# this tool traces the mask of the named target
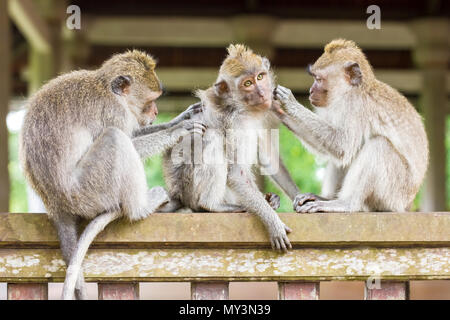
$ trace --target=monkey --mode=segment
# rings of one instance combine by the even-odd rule
[[[156,63],[153,57],[142,51],[133,50],[114,55],[95,70],[80,70],[61,75],[47,83],[29,99],[20,138],[20,159],[27,180],[42,199],[50,219],[56,227],[64,260],[68,266],[62,295],[62,299],[85,299],[84,277],[80,271],[82,262],[90,244],[98,233],[110,222],[120,217],[126,217],[130,222],[142,219],[169,201],[168,193],[161,187],[147,188],[142,159],[161,152],[176,144],[181,137],[192,132],[202,133],[205,129],[200,120],[189,119],[199,110],[199,106],[192,106],[171,122],[150,128],[158,113],[155,101],[162,93],[162,85],[155,72]],[[92,220],[78,238],[78,228],[81,219]]]
[[[326,45],[323,53],[313,65],[308,67],[308,72],[314,79],[310,92],[309,99],[314,108],[314,112],[298,103],[290,90],[279,85],[274,92],[277,103],[273,106],[279,118],[302,142],[311,152],[328,160],[321,196],[309,193],[297,195],[293,203],[295,211],[301,213],[328,212],[405,211],[409,210],[424,178],[428,164],[428,141],[421,117],[405,97],[392,87],[376,79],[372,67],[362,51],[352,40],[336,39]]]
[[[202,118],[207,128],[203,136],[193,133],[164,153],[163,171],[171,202],[162,210],[169,212],[184,207],[197,211],[230,212],[246,211],[255,213],[261,220],[268,231],[272,248],[278,250],[286,251],[292,247],[286,234],[292,230],[283,223],[274,210],[279,207],[279,196],[274,194],[263,195],[256,184],[254,170],[259,165],[262,171],[270,174],[275,183],[292,199],[300,192],[280,160],[280,170],[275,170],[274,159],[280,159],[265,134],[267,130],[276,126],[277,119],[270,111],[273,98],[274,76],[268,59],[255,54],[252,50],[241,44],[232,44],[227,49],[228,53],[220,68],[218,77],[214,85],[205,90],[198,90],[196,94],[203,106],[203,112],[196,114],[193,118]],[[239,161],[239,156],[251,161]]]

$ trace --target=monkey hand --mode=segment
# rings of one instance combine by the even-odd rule
[[[269,227],[269,232],[272,249],[285,252],[292,248],[291,244],[287,236],[287,233],[290,233],[292,230],[288,227],[277,217],[277,220],[275,221],[275,225],[272,225],[270,229]]]
[[[195,116],[193,115],[203,112],[203,107],[202,102],[198,102],[196,103],[191,105],[176,118],[179,120],[179,121],[191,119]]]
[[[270,192],[265,194],[265,198],[266,200],[272,208],[273,210],[277,210],[280,206],[280,198],[277,194]]]
[[[279,103],[282,111],[284,111],[289,114],[291,114],[295,111],[296,107],[295,106],[299,104],[292,93],[293,92],[289,89],[280,85],[278,85],[274,91],[274,97]],[[277,111],[276,108],[275,111]]]
[[[191,134],[191,133],[203,135],[206,130],[206,126],[200,119],[196,120],[189,119],[189,120],[182,121],[178,126],[181,129],[183,129],[184,133],[183,135]]]
[[[305,213],[305,212],[302,208],[302,206],[308,202],[312,202],[316,201],[327,200],[324,198],[316,195],[312,193],[305,193],[301,194],[298,194],[295,198],[293,204],[293,210],[299,213]]]

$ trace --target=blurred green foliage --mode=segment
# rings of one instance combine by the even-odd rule
[[[320,180],[318,176],[325,164],[323,163],[318,163],[312,155],[304,149],[299,141],[286,127],[282,126],[280,130],[280,149],[282,158],[294,180],[302,192],[320,193]],[[27,212],[26,186],[25,181],[20,169],[18,158],[18,133],[10,133],[9,140],[9,156],[10,162],[8,167],[11,181],[10,208],[10,212]],[[162,158],[160,154],[146,160],[145,167],[147,182],[149,186],[165,185],[162,173]],[[277,212],[292,212],[292,204],[288,197],[283,194],[273,185],[266,176],[265,181],[265,188],[267,192],[274,192],[280,195],[281,199],[281,205]],[[450,117],[448,117],[446,130],[447,164],[447,207],[450,208]],[[173,118],[176,114],[163,113],[159,113],[157,123],[166,122]],[[413,210],[417,210],[420,197],[420,192],[414,204]]]

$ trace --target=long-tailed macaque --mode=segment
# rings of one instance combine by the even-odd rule
[[[278,85],[275,95],[281,105],[278,114],[283,123],[297,136],[310,151],[329,160],[321,197],[309,193],[297,196],[294,202],[294,210],[301,213],[312,212],[396,211],[401,212],[409,209],[420,187],[428,166],[428,143],[421,117],[404,96],[388,85],[376,79],[371,66],[363,53],[354,42],[338,39],[326,45],[322,56],[308,69],[314,79],[309,98],[316,112],[313,112],[298,103],[289,89]]]
[[[111,221],[123,216],[132,221],[145,218],[170,199],[162,186],[148,189],[141,159],[161,152],[175,145],[182,136],[194,132],[201,135],[204,130],[201,120],[185,120],[200,110],[193,105],[186,112],[167,124],[160,125],[153,129],[148,128],[158,113],[155,101],[162,93],[162,86],[155,72],[155,62],[151,56],[139,51],[131,51],[114,56],[105,62],[99,69],[91,71],[76,71],[60,76],[46,84],[30,99],[20,138],[21,160],[27,179],[42,199],[50,217],[57,229],[64,260],[68,266],[63,293],[63,299],[72,299],[74,292],[77,299],[86,299],[83,275],[80,268],[87,249],[97,234]],[[93,219],[78,238],[78,229],[80,218]]]
[[[193,134],[193,156],[191,152],[191,140],[185,137],[181,143],[165,154],[164,161],[164,173],[171,201],[163,210],[172,211],[184,206],[196,211],[208,211],[225,212],[248,211],[258,215],[268,230],[271,244],[274,249],[286,251],[291,245],[286,233],[291,231],[281,220],[274,210],[279,207],[279,200],[274,194],[263,195],[258,188],[253,170],[257,166],[266,174],[270,175],[283,191],[292,199],[300,192],[280,160],[279,170],[274,163],[279,160],[278,150],[274,150],[274,141],[269,139],[270,129],[275,127],[276,118],[270,111],[273,99],[274,79],[268,59],[254,53],[244,46],[239,44],[228,46],[228,55],[221,66],[216,83],[206,90],[200,90],[196,93],[203,105],[203,112],[194,116],[202,119],[207,127],[204,136]]]

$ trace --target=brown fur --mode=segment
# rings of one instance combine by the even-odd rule
[[[371,66],[361,49],[352,41],[337,39],[326,45],[324,52],[310,69],[315,81],[311,89],[310,101],[326,102],[314,113],[299,104],[288,88],[278,87],[276,95],[285,108],[286,114],[281,114],[282,121],[294,132],[311,151],[329,160],[322,193],[324,198],[309,194],[300,195],[294,202],[294,209],[300,212],[326,212],[331,211],[342,212],[365,211],[404,211],[409,209],[424,178],[428,163],[428,143],[421,117],[404,96],[388,85],[376,79]]]

